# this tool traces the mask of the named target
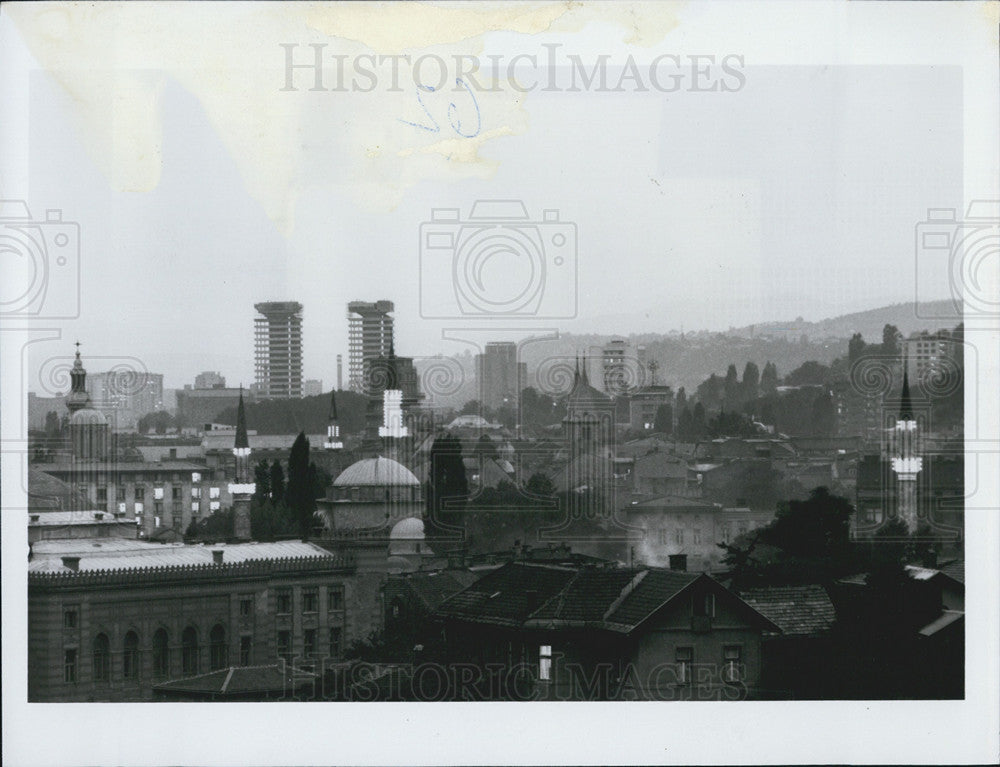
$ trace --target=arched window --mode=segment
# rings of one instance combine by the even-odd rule
[[[123,665],[123,677],[126,679],[137,679],[139,675],[139,637],[135,631],[129,631],[125,636],[124,640]]]
[[[95,638],[93,644],[93,674],[95,682],[107,682],[110,678],[110,642],[108,636],[103,633],[99,633]]]
[[[165,629],[161,628],[154,633],[152,642],[153,662],[153,672],[155,676],[160,677],[167,676],[169,673],[170,664],[168,635]]]
[[[198,651],[199,653],[197,631],[193,626],[189,626],[182,632],[182,669],[184,674],[193,675],[198,673]]]
[[[227,666],[228,660],[227,655],[226,634],[225,629],[221,624],[217,624],[211,629],[210,636],[210,661],[212,670],[217,670]]]

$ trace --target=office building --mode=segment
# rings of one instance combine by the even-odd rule
[[[489,411],[497,411],[503,409],[517,410],[520,392],[524,388],[526,379],[526,364],[517,360],[517,345],[512,342],[491,342],[486,344],[485,352],[476,356],[476,368],[482,406]]]
[[[373,302],[353,301],[348,304],[348,340],[349,344],[348,385],[351,390],[360,393],[367,393],[367,387],[365,383],[366,366],[376,359],[388,357],[393,343],[393,318],[394,304],[386,299]]]
[[[255,386],[258,396],[268,398],[300,398],[303,394],[302,361],[302,304],[292,301],[280,302],[267,302],[255,304],[255,309],[262,315],[255,318]]]

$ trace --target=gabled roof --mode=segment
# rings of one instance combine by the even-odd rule
[[[784,635],[799,636],[815,635],[827,632],[832,628],[836,618],[835,609],[826,590],[819,584],[763,587],[743,590],[737,593],[745,602],[780,627]]]
[[[432,611],[438,608],[446,599],[471,585],[479,578],[479,574],[464,570],[449,570],[426,573],[414,573],[405,577],[405,581],[413,593],[427,609]]]
[[[957,560],[944,565],[939,568],[942,573],[963,584],[965,580],[964,560]]]
[[[715,593],[729,595],[737,608],[752,615],[753,620],[765,629],[780,633],[781,629],[708,575],[648,568],[643,570],[582,567],[560,567],[521,563],[512,563],[496,570],[444,602],[436,612],[439,618],[516,628],[554,629],[565,628],[587,628],[629,634],[696,582],[703,582]]]

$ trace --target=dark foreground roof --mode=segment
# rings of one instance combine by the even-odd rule
[[[780,627],[784,635],[799,636],[813,636],[827,632],[832,628],[836,618],[834,606],[825,588],[817,583],[808,585],[764,587],[744,590],[739,592],[740,597],[752,607]]]
[[[435,612],[438,618],[513,628],[523,627],[543,629],[574,628],[601,629],[618,633],[630,633],[696,582],[702,582],[714,592],[731,597],[735,606],[766,630],[780,633],[781,629],[765,616],[754,610],[708,575],[655,569],[616,569],[585,567],[569,567],[528,563],[511,563],[487,575],[468,588],[447,599]]]

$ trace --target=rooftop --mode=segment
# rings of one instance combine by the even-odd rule
[[[273,693],[290,691],[317,678],[314,674],[278,664],[260,666],[238,667],[230,667],[186,678],[172,680],[155,685],[153,690],[199,694],[228,695],[235,695],[259,693]]]
[[[29,572],[74,572],[62,563],[61,556],[78,556],[80,560],[77,572],[95,572],[214,564],[213,550],[223,551],[223,562],[228,564],[267,560],[333,557],[328,551],[314,544],[296,540],[267,543],[216,544],[212,545],[175,543],[160,544],[143,541],[102,540],[100,541],[85,540],[75,541],[44,541],[33,544]]]
[[[333,485],[340,487],[375,486],[415,486],[421,484],[416,476],[407,468],[394,460],[380,456],[376,458],[363,459],[349,466],[334,480]]]
[[[739,592],[740,597],[751,606],[781,628],[783,634],[803,636],[820,634],[829,631],[832,627],[836,618],[834,607],[826,590],[819,584],[764,587],[744,590]]]

